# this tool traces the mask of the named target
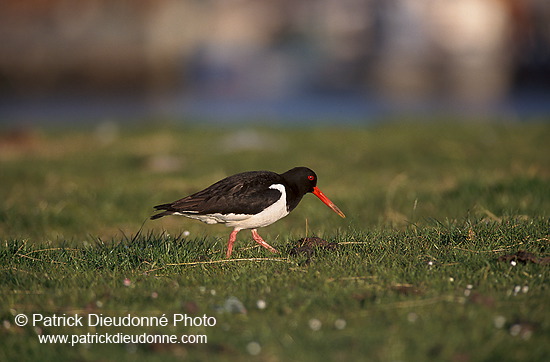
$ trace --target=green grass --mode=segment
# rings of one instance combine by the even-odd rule
[[[405,123],[363,128],[245,128],[236,130],[160,125],[154,128],[124,129],[105,138],[94,130],[37,130],[21,139],[4,132],[0,140],[0,239],[0,360],[252,360],[386,360],[544,361],[550,352],[549,265],[532,263],[512,265],[497,258],[521,250],[547,257],[550,234],[550,127],[546,124],[431,124]],[[154,205],[175,200],[231,174],[245,170],[268,169],[281,172],[298,165],[308,166],[317,171],[320,188],[349,216],[343,220],[312,196],[306,196],[297,209],[284,219],[259,231],[262,236],[282,253],[274,255],[255,245],[247,231],[240,232],[231,261],[223,260],[229,229],[175,217],[146,222]],[[158,316],[180,314],[216,317],[216,326],[98,327],[16,326],[14,320],[19,313],[51,315]],[[82,334],[206,334],[207,344],[40,344],[37,335]],[[339,244],[336,250],[317,249],[310,254],[291,254],[297,239],[314,235]],[[231,313],[224,306],[233,295],[245,306],[247,313]],[[265,301],[265,309],[258,308],[258,301]]]

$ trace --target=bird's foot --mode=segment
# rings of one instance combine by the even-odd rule
[[[263,239],[258,233],[256,229],[252,229],[251,231],[252,233],[253,239],[259,244],[273,253],[278,253],[280,252],[271,246],[266,242]]]

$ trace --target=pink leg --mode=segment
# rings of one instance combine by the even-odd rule
[[[234,229],[231,233],[229,238],[226,256],[228,258],[231,256],[234,242],[236,241],[236,237],[237,233],[241,230],[237,229]]]
[[[270,251],[274,253],[278,253],[278,251],[263,240],[261,236],[258,233],[256,229],[253,229],[251,230],[253,239],[259,244]]]

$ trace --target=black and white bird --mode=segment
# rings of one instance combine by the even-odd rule
[[[320,190],[317,186],[317,175],[311,169],[304,167],[296,167],[281,174],[269,171],[253,171],[236,174],[223,179],[204,189],[174,202],[155,206],[155,210],[164,210],[150,218],[156,219],[169,215],[180,215],[210,224],[221,223],[233,228],[229,238],[226,256],[230,258],[237,233],[241,230],[251,229],[253,239],[259,244],[274,253],[278,251],[263,240],[256,229],[267,226],[288,215],[298,204],[306,193],[312,193],[341,217],[345,217],[344,213],[331,201]]]

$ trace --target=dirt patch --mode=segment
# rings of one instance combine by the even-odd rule
[[[546,265],[550,264],[550,257],[539,257],[533,253],[527,252],[523,250],[519,250],[514,254],[503,255],[498,258],[499,261],[508,262],[506,263],[518,262],[524,264],[531,262],[537,264]]]
[[[325,240],[318,237],[307,237],[298,240],[295,247],[290,250],[290,255],[306,255],[311,256],[316,249],[324,249],[334,251],[338,249],[338,244],[334,242],[328,242]]]

